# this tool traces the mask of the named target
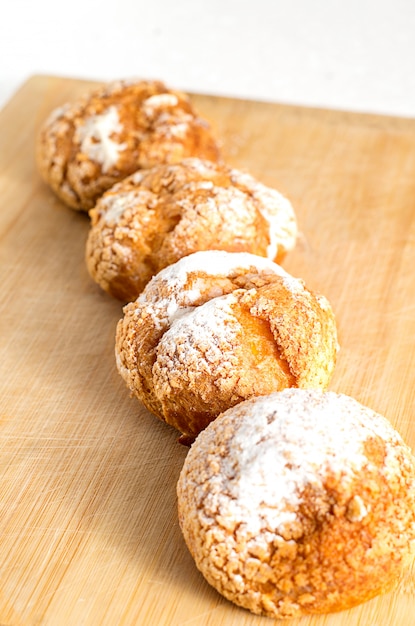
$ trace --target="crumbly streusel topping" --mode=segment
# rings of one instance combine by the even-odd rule
[[[281,392],[243,402],[225,412],[200,433],[186,458],[178,484],[179,518],[184,537],[197,565],[210,584],[229,599],[254,612],[277,618],[342,610],[363,602],[393,587],[405,561],[415,545],[415,459],[399,435],[385,418],[347,396],[313,390],[287,389]]]
[[[137,170],[151,167],[160,163],[175,163],[189,156],[198,156],[215,161],[220,158],[219,148],[208,123],[200,117],[194,109],[188,96],[178,91],[168,89],[161,81],[121,80],[112,82],[92,91],[76,101],[62,106],[51,112],[41,129],[36,148],[39,171],[45,180],[63,201],[73,208],[87,210],[93,207],[97,199],[109,188]]]
[[[134,300],[153,274],[184,256],[202,250],[221,250],[252,253],[279,261],[294,247],[297,234],[296,218],[290,202],[278,192],[263,185],[247,174],[243,174],[222,164],[215,164],[202,159],[186,158],[179,164],[162,165],[133,174],[107,192],[90,212],[91,228],[87,245],[87,259],[90,272],[94,280],[113,295],[125,300]],[[131,250],[125,261],[117,253],[120,245]]]
[[[254,395],[261,395],[290,386],[325,388],[334,368],[337,348],[337,339],[335,319],[329,303],[306,288],[302,280],[295,278],[267,259],[246,253],[228,253],[220,251],[205,251],[190,255],[163,270],[151,280],[137,300],[124,307],[124,318],[118,323],[116,349],[118,370],[131,390],[151,411],[189,436],[194,436],[222,410]]]

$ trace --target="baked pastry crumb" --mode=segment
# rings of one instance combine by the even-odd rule
[[[294,247],[297,234],[296,218],[290,202],[278,191],[264,185],[248,174],[226,165],[196,158],[187,158],[177,164],[158,165],[148,170],[141,170],[114,186],[104,194],[90,212],[91,225],[86,248],[86,262],[90,274],[103,290],[125,302],[134,300],[154,274],[182,257],[200,250],[218,249],[233,252],[251,252],[281,263],[288,251]]]
[[[288,389],[245,401],[223,413],[198,436],[187,456],[177,486],[179,518],[184,538],[198,568],[210,584],[231,601],[255,613],[275,618],[296,617],[313,613],[326,613],[350,608],[394,588],[415,546],[415,460],[410,450],[386,419],[348,396],[315,390]]]
[[[36,144],[36,157],[39,171],[45,181],[65,204],[77,210],[87,211],[93,207],[102,193],[116,183],[137,170],[151,167],[159,163],[170,163],[177,162],[188,156],[198,156],[216,161],[220,158],[220,149],[208,122],[200,117],[186,94],[169,88],[161,81],[117,80],[99,87],[78,100],[59,107],[52,112],[41,127]]]
[[[289,387],[326,388],[334,370],[338,345],[335,317],[327,299],[308,290],[302,281],[291,276],[278,265],[265,258],[246,253],[232,253],[221,251],[201,251],[185,257],[161,271],[149,282],[137,300],[125,306],[123,318],[118,323],[116,337],[116,358],[118,370],[133,394],[154,414],[179,430],[187,441],[192,440],[219,413],[245,399]]]

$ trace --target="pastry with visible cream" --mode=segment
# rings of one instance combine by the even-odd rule
[[[180,525],[187,545],[198,568],[213,587],[231,601],[255,613],[274,618],[290,618],[315,613],[326,613],[350,608],[392,589],[410,558],[415,544],[415,458],[388,420],[348,396],[313,390],[289,389],[280,392],[246,401],[224,412],[200,434],[187,455],[178,483],[178,505]]]
[[[149,81],[119,80],[104,85],[86,94],[83,98],[55,109],[42,126],[38,137],[36,149],[38,168],[44,179],[62,201],[74,209],[88,211],[104,191],[136,170],[151,167],[156,164],[177,162],[188,156],[197,156],[214,160],[219,159],[219,148],[208,123],[197,114],[187,94],[167,88],[161,81]]]
[[[116,337],[116,358],[119,371],[131,391],[155,415],[181,431],[184,441],[190,441],[220,413],[245,399],[290,387],[327,388],[336,362],[337,340],[335,317],[327,299],[308,290],[302,280],[292,277],[278,265],[263,257],[246,253],[231,253],[220,251],[201,251],[183,258],[155,275],[137,299],[124,307],[124,316],[118,323]]]
[[[294,246],[297,234],[296,218],[290,202],[277,191],[264,185],[248,174],[225,165],[189,157],[178,164],[156,166],[149,170],[139,171],[111,188],[99,199],[95,208],[90,211],[91,225],[86,248],[86,262],[90,274],[103,290],[125,302],[134,300],[154,274],[182,257],[200,250],[218,249],[233,252],[245,251],[267,257],[279,263]]]

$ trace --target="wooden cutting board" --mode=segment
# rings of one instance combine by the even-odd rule
[[[0,626],[256,626],[275,623],[233,606],[210,588],[196,569],[182,539],[177,520],[175,486],[187,450],[177,443],[177,433],[151,416],[128,393],[114,366],[114,328],[121,315],[121,305],[102,293],[85,272],[84,250],[89,218],[64,207],[40,180],[33,159],[35,133],[51,109],[82,94],[93,83],[39,75],[27,81],[0,114],[0,270],[1,274],[0,469]],[[341,349],[331,389],[344,392],[386,415],[414,449],[415,445],[415,173],[415,121],[196,95],[192,97],[200,113],[211,121],[222,142],[228,163],[251,172],[265,183],[277,187],[293,201],[302,232],[297,247],[286,260],[285,268],[328,297],[337,315]],[[409,575],[400,590],[343,613],[284,622],[306,626],[412,626],[415,618],[414,586]]]

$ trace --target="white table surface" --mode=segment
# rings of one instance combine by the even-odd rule
[[[128,77],[157,78],[181,90],[289,103],[415,117],[415,0],[234,0],[118,0],[108,3],[103,0],[71,0],[69,4],[48,0],[14,0],[3,6],[0,22],[0,108],[28,77],[34,74],[50,74],[101,80]]]

